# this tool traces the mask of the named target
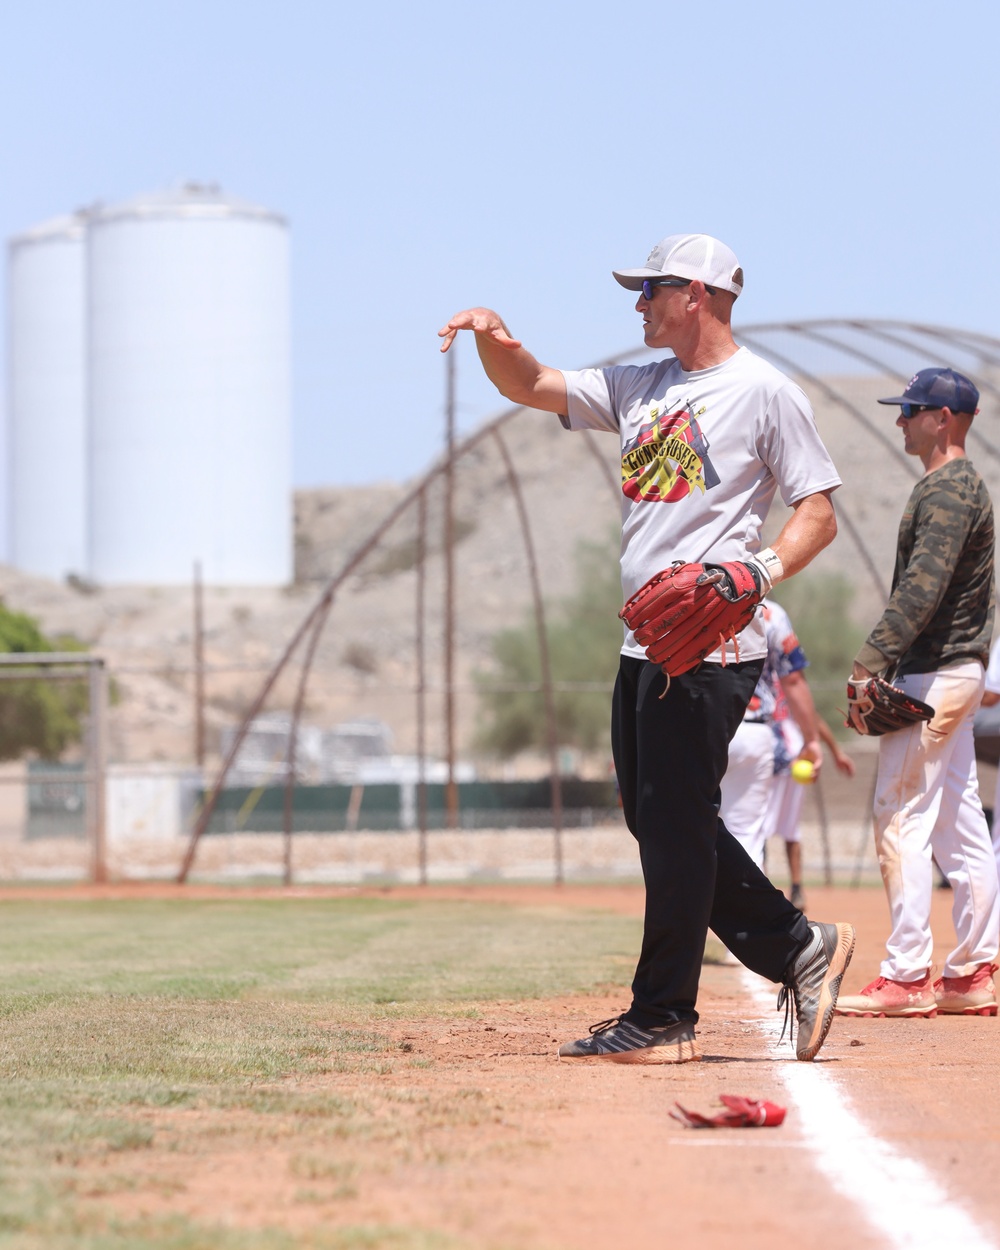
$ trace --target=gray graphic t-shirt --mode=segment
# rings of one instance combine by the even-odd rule
[[[685,372],[674,358],[645,365],[564,371],[568,395],[568,415],[562,421],[569,429],[599,429],[619,433],[621,446],[622,498],[622,587],[626,599],[650,577],[678,560],[718,562],[744,559],[761,548],[760,531],[777,490],[788,507],[811,494],[836,488],[841,481],[818,433],[805,393],[781,372],[743,347],[724,363],[702,371]],[[764,629],[758,615],[739,636],[739,659],[762,658],[767,652]],[[622,652],[642,659],[644,652],[627,630]],[[726,660],[736,659],[731,643],[727,648]],[[722,660],[718,651],[709,660]]]

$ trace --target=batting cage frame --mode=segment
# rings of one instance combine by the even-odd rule
[[[343,562],[295,630],[248,707],[198,811],[177,878],[186,881],[243,742],[281,677],[297,662],[284,772],[283,879],[289,885],[293,878],[293,820],[300,727],[316,652],[339,595],[393,529],[407,521],[415,541],[414,648],[412,666],[420,776],[418,784],[419,881],[427,882],[426,743],[429,722],[427,565],[429,556],[429,516],[431,500],[439,505],[445,566],[442,636],[438,641],[445,675],[441,719],[446,726],[449,824],[455,822],[455,686],[452,663],[456,644],[453,601],[455,578],[455,466],[465,457],[492,444],[514,507],[530,594],[536,637],[549,772],[553,878],[563,881],[563,811],[555,698],[561,686],[553,677],[548,652],[549,630],[538,568],[538,541],[524,497],[523,477],[505,435],[506,427],[530,411],[521,406],[508,406],[462,439],[455,439],[454,352],[446,356],[446,444],[444,454],[398,501]],[[900,384],[927,362],[945,363],[977,376],[985,405],[1000,412],[1000,339],[975,332],[913,322],[856,318],[777,322],[734,328],[735,338],[797,381],[814,402],[846,424],[863,443],[915,481],[919,470],[898,444],[885,420],[861,407],[848,384],[861,374]],[[857,575],[883,603],[889,590],[846,483],[839,493],[838,519],[854,554]],[[976,422],[969,437],[973,455],[985,457],[982,476],[1000,492],[1000,446]],[[610,498],[620,499],[620,483],[591,431],[578,434],[593,457]],[[826,810],[820,782],[814,787],[824,845],[825,879],[831,879]],[[640,347],[597,361],[597,368],[651,359],[648,350]],[[868,822],[862,818],[860,839],[869,837]],[[551,415],[532,414],[536,420],[551,420]]]

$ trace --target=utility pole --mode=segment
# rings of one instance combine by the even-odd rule
[[[205,761],[205,740],[204,639],[203,594],[200,561],[194,563],[193,594],[194,700],[195,719],[194,732],[194,751],[196,763],[199,769],[203,769]]]
[[[459,810],[455,770],[454,628],[454,450],[455,428],[455,353],[453,349],[446,354],[446,461],[444,477],[444,573],[445,593],[444,616],[444,668],[447,777],[446,798],[446,824],[449,829],[457,829]]]

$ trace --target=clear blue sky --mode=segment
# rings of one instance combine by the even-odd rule
[[[1000,334],[996,303],[1000,8],[995,0],[853,0],[827,5],[535,0],[437,6],[397,1],[351,5],[307,0],[9,1],[0,7],[0,227],[4,236],[97,199],[110,202],[193,178],[286,213],[292,229],[295,481],[301,486],[404,479],[426,468],[441,446],[444,374],[435,331],[453,311],[480,302],[500,309],[513,330],[545,363],[572,368],[639,343],[638,318],[609,270],[639,263],[660,236],[685,230],[715,233],[736,250],[748,278],[736,319],[748,322],[828,315],[905,317]],[[468,430],[503,404],[478,372],[471,341],[463,340],[458,355],[459,425]]]

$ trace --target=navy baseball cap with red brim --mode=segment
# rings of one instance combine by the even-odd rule
[[[949,368],[936,368],[932,367],[917,372],[910,380],[902,396],[878,399],[879,404],[896,405],[906,403],[937,408],[947,408],[956,413],[975,414],[979,404],[979,391],[967,377]]]

